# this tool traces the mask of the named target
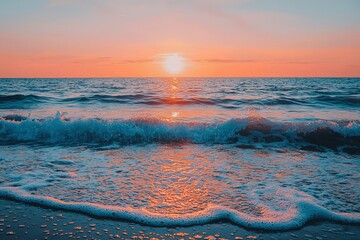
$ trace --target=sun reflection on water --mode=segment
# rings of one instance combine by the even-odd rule
[[[46,163],[47,155],[38,150],[24,151],[20,149],[7,160],[8,166],[3,170],[28,175],[33,179],[44,178],[44,175],[37,175],[39,170],[44,171],[51,177],[51,184],[30,190],[35,194],[46,196],[52,196],[63,201],[83,201],[121,207],[141,208],[154,213],[165,214],[181,214],[192,213],[203,210],[212,205],[219,205],[230,208],[251,216],[271,217],[275,213],[263,205],[276,209],[291,208],[289,199],[294,191],[309,192],[316,203],[338,211],[353,211],[358,209],[358,198],[355,184],[357,177],[354,169],[345,171],[343,166],[351,163],[351,159],[343,158],[333,164],[328,164],[328,159],[314,154],[301,151],[289,151],[281,153],[256,149],[241,149],[223,146],[199,146],[191,144],[175,145],[159,145],[155,144],[150,146],[131,146],[95,151],[85,151],[81,149],[77,152],[54,148],[52,150],[59,160],[51,163],[39,165],[39,157]],[[18,159],[25,154],[31,166],[25,169],[24,165],[13,159]],[[3,183],[20,180],[14,178],[2,178]],[[330,195],[338,204],[325,201]],[[3,149],[4,157],[10,154]],[[12,184],[22,184],[20,181]],[[341,175],[343,180],[338,180]]]
[[[181,213],[198,211],[207,207],[209,186],[207,186],[206,177],[210,169],[206,167],[196,167],[188,149],[180,147],[174,151],[170,151],[155,153],[153,157],[158,158],[162,158],[165,160],[161,166],[159,166],[162,177],[156,176],[151,179],[152,185],[151,192],[155,193],[149,199],[149,206],[146,208],[151,211],[159,211],[165,213]]]

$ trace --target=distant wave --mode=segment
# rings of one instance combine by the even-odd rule
[[[19,94],[12,95],[0,95],[0,106],[3,108],[8,108],[7,105],[12,106],[16,103],[20,108],[22,104],[32,104],[47,102],[62,104],[71,103],[84,104],[97,102],[100,103],[128,104],[160,105],[218,105],[225,108],[230,107],[234,108],[240,105],[247,105],[251,104],[256,105],[303,105],[332,104],[348,106],[360,106],[360,96],[356,95],[340,96],[329,96],[323,95],[298,97],[284,96],[272,98],[247,99],[231,98],[214,98],[198,97],[188,98],[174,97],[176,98],[161,97],[149,94],[134,94],[114,95],[98,94],[87,96],[82,96],[63,98],[49,97],[30,94],[29,95]]]
[[[38,104],[45,103],[50,101],[54,98],[48,97],[35,95],[31,94],[27,95],[23,94],[15,94],[13,95],[0,95],[0,109],[14,109],[12,108],[21,109],[25,109],[33,107],[31,106],[35,106]]]
[[[32,119],[18,115],[7,115],[0,118],[0,143],[4,144],[25,142],[34,143],[63,144],[68,145],[91,144],[107,145],[114,144],[125,145],[143,143],[166,143],[225,144],[236,144],[241,148],[254,148],[259,144],[269,144],[275,146],[294,145],[304,150],[317,151],[323,151],[327,149],[342,150],[351,154],[360,154],[360,121],[321,121],[284,123],[271,121],[265,118],[255,118],[233,119],[225,122],[215,123],[203,123],[199,122],[193,123],[170,122],[152,118],[143,118],[124,120],[114,120],[98,119],[76,120],[62,119],[59,113],[52,119]]]
[[[24,101],[35,102],[50,99],[47,97],[30,94],[29,95],[19,94],[14,94],[12,95],[0,95],[0,103],[4,103],[18,101]]]
[[[132,95],[103,95],[83,96],[81,97],[67,98],[60,101],[65,102],[82,102],[84,103],[97,101],[95,102],[114,103],[126,103],[137,104],[154,105],[158,105],[162,104],[167,105],[181,105],[198,104],[213,105],[216,103],[212,99],[200,98],[191,98],[187,99],[181,98],[171,98],[157,97],[149,95],[137,94]]]
[[[111,206],[86,202],[66,202],[52,197],[38,196],[28,193],[19,188],[13,187],[0,187],[0,197],[21,201],[27,203],[36,204],[41,206],[83,213],[98,217],[126,220],[143,224],[154,226],[187,226],[204,224],[216,221],[224,220],[228,220],[237,225],[255,229],[270,230],[288,230],[301,227],[311,220],[324,220],[345,223],[360,224],[360,213],[339,213],[333,212],[313,202],[310,197],[298,192],[287,191],[283,193],[286,197],[291,199],[293,203],[286,211],[278,211],[269,209],[264,206],[265,211],[264,216],[256,217],[228,208],[222,206],[210,205],[207,209],[193,213],[181,214],[161,214],[149,212],[144,209],[139,209]]]
[[[316,101],[326,103],[339,104],[355,106],[360,106],[360,96],[356,95],[338,96],[328,96],[323,95],[312,98]]]

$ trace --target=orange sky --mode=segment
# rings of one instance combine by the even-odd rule
[[[186,0],[182,1],[168,0],[137,1],[95,0],[48,0],[20,1],[4,0],[0,2],[0,77],[154,77],[169,76],[161,63],[163,54],[179,53],[185,60],[185,69],[178,76],[209,77],[223,77],[318,76],[360,76],[360,3],[356,0],[312,0],[294,1],[276,0],[272,1],[248,0]]]

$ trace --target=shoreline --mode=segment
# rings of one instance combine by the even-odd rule
[[[357,239],[360,235],[360,226],[325,222],[312,222],[299,229],[287,231],[275,231],[246,229],[227,222],[219,222],[187,227],[155,227],[137,224],[136,223],[91,217],[83,214],[67,211],[40,207],[10,200],[0,199],[0,239],[110,239],[170,239],[275,239],[315,239],[319,240],[324,239]]]

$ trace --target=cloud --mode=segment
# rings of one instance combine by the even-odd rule
[[[207,59],[194,59],[190,61],[192,61],[202,63],[244,63],[259,62],[259,60],[249,59],[224,59],[211,58]]]
[[[148,59],[135,59],[123,60],[118,63],[123,64],[130,64],[139,63],[143,63],[154,62],[155,60],[150,58]]]
[[[132,64],[145,63],[152,62],[155,60],[150,58],[138,59],[122,59],[105,56],[103,56],[99,57],[89,58],[77,59],[72,62],[78,64],[83,63],[102,64]]]
[[[275,61],[275,63],[286,64],[302,65],[317,64],[323,63],[322,62],[316,61]]]

